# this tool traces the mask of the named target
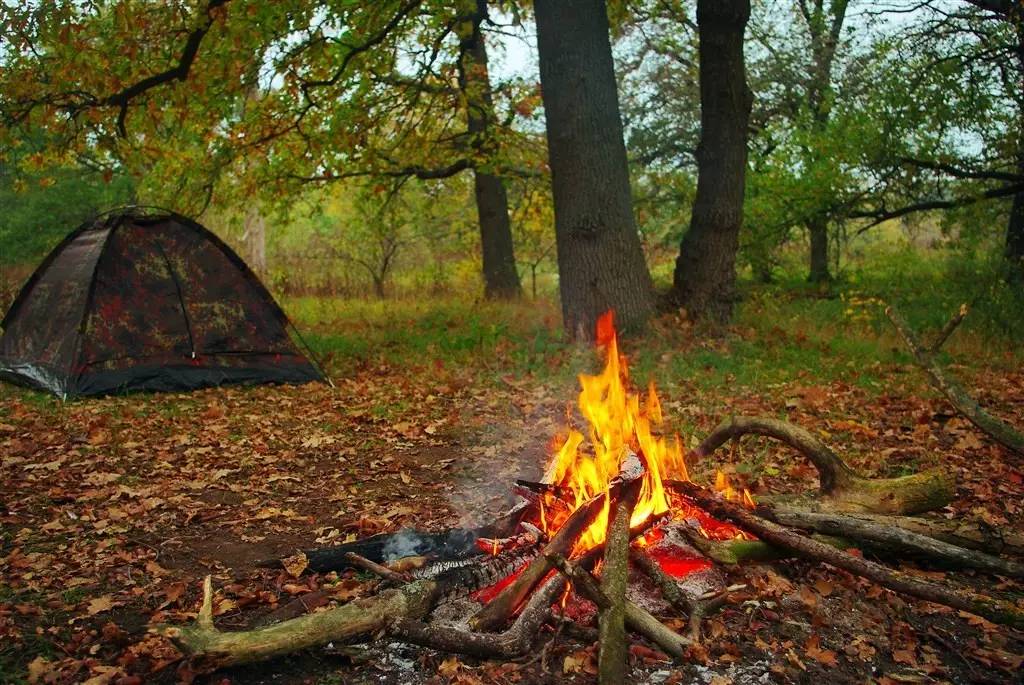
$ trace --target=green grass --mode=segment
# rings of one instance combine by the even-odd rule
[[[842,277],[825,289],[805,283],[802,262],[781,271],[775,283],[767,285],[741,280],[742,297],[732,326],[725,333],[683,327],[671,319],[662,320],[650,336],[623,341],[634,379],[641,385],[654,378],[659,385],[691,384],[705,390],[756,389],[791,383],[810,385],[842,380],[876,393],[886,390],[894,365],[909,365],[911,357],[884,315],[885,303],[894,303],[926,339],[965,301],[972,304],[972,312],[947,344],[941,361],[971,367],[1014,368],[1021,362],[1024,337],[1024,295],[1007,284],[996,263],[945,250],[907,252],[901,245],[884,243],[862,250],[858,261],[847,264]],[[556,304],[548,301],[512,304],[486,303],[454,297],[417,300],[347,300],[307,298],[288,299],[284,304],[318,355],[326,358],[332,373],[344,375],[354,369],[383,363],[421,371],[426,367],[471,371],[476,382],[500,381],[503,376],[542,376],[547,383],[572,383],[576,373],[596,370],[599,361],[588,351],[563,341]],[[392,407],[377,407],[373,413],[386,416]]]

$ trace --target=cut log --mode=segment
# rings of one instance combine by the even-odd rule
[[[810,530],[828,535],[866,543],[872,548],[884,550],[899,558],[910,556],[929,560],[958,568],[972,568],[1014,578],[1024,578],[1024,565],[982,552],[970,550],[898,527],[880,525],[869,518],[830,513],[801,512],[760,504],[756,510],[758,515],[782,525]]]
[[[601,576],[601,589],[610,604],[599,612],[599,635],[598,680],[600,685],[617,685],[624,682],[627,666],[627,647],[625,631],[625,596],[629,578],[630,521],[643,481],[639,477],[623,487],[619,496],[611,501],[607,531],[604,561]]]
[[[750,434],[768,436],[787,444],[809,459],[818,471],[822,506],[827,506],[832,510],[904,515],[940,509],[950,502],[955,494],[953,478],[941,468],[897,478],[872,479],[859,475],[828,447],[804,428],[779,420],[766,417],[732,416],[719,424],[692,453],[696,458],[706,456],[729,440]]]
[[[730,522],[775,546],[789,550],[801,556],[821,561],[868,579],[894,591],[975,614],[995,623],[1024,628],[1024,611],[1010,602],[974,594],[970,592],[920,580],[859,557],[853,556],[757,516],[743,507],[724,500],[708,490],[691,482],[668,481],[666,485],[715,517]]]
[[[941,346],[967,314],[967,306],[962,304],[960,309],[941,330],[933,344],[927,348],[922,345],[916,334],[895,308],[889,305],[885,311],[887,316],[913,354],[917,366],[927,374],[933,387],[944,395],[957,411],[982,431],[1007,448],[1024,456],[1024,434],[998,418],[990,414],[935,362],[935,357]]]
[[[645,637],[660,647],[668,654],[677,658],[682,658],[686,647],[692,642],[666,626],[646,610],[627,600],[625,604],[625,622],[629,629]],[[553,567],[566,576],[580,595],[593,602],[601,610],[610,606],[611,602],[601,589],[598,580],[580,564],[573,564],[560,555],[552,555],[548,558]]]

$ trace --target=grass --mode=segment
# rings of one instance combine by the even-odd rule
[[[804,282],[802,262],[783,269],[771,285],[740,281],[742,296],[733,325],[725,334],[690,328],[669,317],[657,322],[651,335],[623,343],[635,378],[642,383],[653,377],[660,385],[693,384],[700,388],[756,389],[791,383],[810,385],[842,380],[876,393],[885,390],[893,366],[910,364],[910,356],[884,316],[884,303],[895,303],[914,327],[926,336],[942,325],[964,300],[972,304],[972,312],[947,344],[942,361],[968,367],[1013,368],[1021,363],[1024,337],[1024,294],[1012,290],[992,263],[941,250],[907,252],[899,246],[881,245],[868,250],[825,290]],[[472,371],[475,382],[501,382],[504,377],[543,376],[547,382],[572,384],[575,373],[596,369],[595,356],[563,341],[556,304],[549,300],[508,304],[482,302],[456,297],[421,300],[347,300],[307,298],[286,299],[285,306],[319,357],[324,357],[332,373],[343,375],[378,364],[396,365],[416,370],[432,367]]]

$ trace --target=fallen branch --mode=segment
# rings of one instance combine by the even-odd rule
[[[773,545],[793,552],[801,556],[824,562],[865,578],[894,591],[968,612],[997,623],[1024,628],[1024,611],[1011,603],[923,581],[889,569],[879,564],[851,555],[759,517],[742,507],[724,500],[704,488],[690,482],[670,481],[666,485],[720,520],[727,520]]]
[[[749,434],[768,436],[787,444],[808,458],[818,471],[822,503],[837,511],[860,511],[889,514],[912,514],[941,508],[951,501],[955,493],[952,476],[938,468],[920,473],[892,479],[872,479],[859,475],[828,447],[804,428],[784,421],[766,417],[733,416],[722,421],[692,453],[698,457],[706,456],[728,441]]]
[[[829,535],[867,543],[873,548],[903,555],[912,555],[960,568],[972,568],[1014,578],[1024,578],[1024,565],[981,552],[970,550],[924,535],[903,528],[881,525],[872,520],[851,515],[794,511],[762,504],[757,507],[757,514],[767,519],[786,526],[806,529]]]
[[[943,394],[958,411],[979,429],[1007,448],[1024,456],[1024,434],[987,412],[953,379],[946,375],[945,371],[936,364],[934,359],[941,346],[967,314],[967,305],[961,305],[960,309],[943,328],[932,345],[927,348],[922,345],[914,331],[893,306],[886,307],[885,313],[912,353],[918,366],[927,374],[933,387]]]
[[[518,549],[495,557],[485,557],[480,563],[452,568],[432,578],[420,579],[399,588],[386,590],[374,596],[355,599],[342,606],[247,631],[223,632],[214,627],[212,616],[212,584],[209,575],[204,582],[204,597],[201,609],[194,624],[186,626],[163,626],[158,631],[173,641],[186,656],[199,659],[217,667],[257,662],[277,656],[331,642],[342,642],[378,633],[399,619],[420,619],[427,615],[438,602],[461,596],[491,584],[515,571],[527,559]]]
[[[625,623],[629,629],[647,638],[660,647],[668,654],[677,658],[682,658],[686,647],[690,644],[690,640],[673,631],[648,612],[634,603],[626,600],[624,613]],[[601,589],[598,580],[579,564],[573,564],[562,556],[553,555],[548,558],[552,566],[568,578],[577,592],[597,605],[599,611],[610,607],[611,602]]]
[[[195,623],[190,626],[162,627],[159,632],[173,641],[186,656],[198,658],[212,666],[221,667],[256,662],[334,641],[340,642],[382,631],[397,617],[418,618],[426,615],[443,593],[443,585],[435,580],[421,580],[397,589],[387,590],[373,597],[357,599],[335,609],[313,613],[250,631],[222,632],[214,627],[212,616],[212,580],[208,575],[204,581],[203,603]]]

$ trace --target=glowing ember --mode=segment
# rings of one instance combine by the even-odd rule
[[[619,353],[612,313],[608,312],[600,318],[597,328],[598,344],[606,349],[606,365],[599,375],[581,375],[578,406],[588,425],[586,435],[572,428],[558,447],[545,480],[571,493],[570,509],[575,509],[588,500],[608,490],[610,481],[620,474],[620,464],[631,454],[637,455],[645,468],[640,496],[630,524],[637,527],[650,517],[671,511],[676,518],[694,517],[704,526],[706,517],[694,516],[693,508],[672,501],[663,484],[666,479],[689,480],[684,458],[683,442],[678,436],[668,439],[658,432],[663,420],[661,405],[652,382],[643,398],[628,388],[628,370],[625,360]],[[607,526],[608,504],[607,500],[605,509],[579,539],[577,550],[585,550],[600,544],[604,539]],[[752,506],[753,501],[747,491],[736,492],[729,484],[725,474],[719,473],[715,488],[731,500],[741,500]],[[542,503],[540,524],[543,530],[552,534],[564,521],[566,515],[555,517],[550,510],[546,512]]]

